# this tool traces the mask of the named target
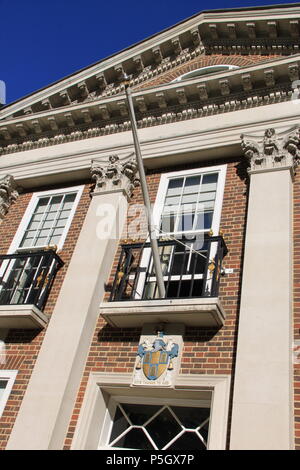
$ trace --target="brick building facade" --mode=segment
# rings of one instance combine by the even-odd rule
[[[181,450],[216,449],[300,449],[299,262],[299,120],[298,111],[300,6],[293,5],[204,12],[0,110],[0,449],[118,449],[123,448]],[[149,193],[153,208],[166,293],[163,299],[158,292],[142,207],[143,199],[136,165],[123,79],[125,72],[130,78]]]

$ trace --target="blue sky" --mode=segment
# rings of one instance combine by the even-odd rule
[[[118,51],[206,9],[233,8],[279,3],[273,0],[216,0],[212,2],[205,0],[152,0],[148,2],[135,0],[120,1],[96,0],[52,0],[48,2],[41,0],[0,0],[0,46],[1,50],[0,79],[5,81],[7,92],[7,104]],[[282,1],[280,3],[290,3]]]

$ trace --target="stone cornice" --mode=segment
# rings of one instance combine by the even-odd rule
[[[11,175],[7,175],[0,179],[0,223],[5,216],[8,211],[10,207],[17,199],[19,195],[18,189],[14,179]]]
[[[250,166],[248,172],[250,174],[275,170],[290,169],[293,175],[296,168],[299,164],[300,160],[300,137],[299,126],[294,126],[294,127],[278,134],[273,127],[266,130],[263,136],[243,134],[241,135],[242,143],[241,143],[244,154]]]
[[[198,162],[206,162],[211,159],[239,158],[241,154],[240,135],[244,133],[262,136],[266,128],[276,128],[279,133],[299,124],[299,104],[294,106],[289,102],[284,102],[262,107],[238,111],[234,113],[219,115],[217,123],[214,115],[201,119],[176,123],[165,127],[159,126],[150,129],[144,128],[139,131],[139,135],[142,153],[146,168],[150,169]],[[134,151],[131,132],[125,132],[121,134],[106,135],[101,138],[73,142],[43,149],[35,149],[25,152],[3,155],[0,159],[0,176],[4,176],[8,173],[12,174],[17,182],[24,188],[30,188],[66,182],[82,181],[88,179],[92,160],[97,159],[107,161],[109,155],[117,153],[121,160]]]
[[[217,114],[290,100],[293,95],[292,83],[299,78],[300,55],[251,66],[224,73],[219,73],[205,77],[192,79],[139,91],[133,93],[133,97],[137,115],[138,127],[141,128]],[[37,114],[34,119],[29,116],[14,119],[0,124],[0,155],[37,148],[125,131],[131,129],[124,94],[114,97],[92,101],[87,104],[70,105],[62,110],[50,110]]]
[[[65,107],[69,103],[78,103],[92,100],[96,97],[111,96],[122,92],[122,88],[119,84],[120,77],[124,71],[131,77],[131,86],[137,85],[155,77],[168,70],[201,54],[221,53],[264,54],[295,54],[299,47],[299,33],[300,7],[296,5],[286,8],[275,8],[240,10],[231,10],[219,12],[204,12],[123,51],[58,82],[22,100],[4,108],[0,113],[0,119],[6,119],[12,116],[35,114],[45,109]]]

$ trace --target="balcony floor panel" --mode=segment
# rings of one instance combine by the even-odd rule
[[[142,327],[144,323],[182,323],[187,326],[204,327],[223,327],[225,319],[225,313],[219,298],[212,298],[174,299],[134,301],[110,302],[100,303],[100,314],[111,326],[124,328],[131,327]]]
[[[48,322],[48,317],[35,306],[33,305],[0,305],[0,328],[17,329],[40,329],[45,328]]]

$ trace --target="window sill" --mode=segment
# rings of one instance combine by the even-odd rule
[[[214,327],[223,327],[225,319],[225,313],[219,298],[200,298],[151,300],[137,301],[107,302],[100,303],[100,314],[111,326],[123,328],[132,327],[141,327],[144,323],[161,322],[183,323],[187,326]]]
[[[35,306],[33,305],[0,305],[0,328],[19,329],[41,329],[45,328],[48,322],[48,317]]]

